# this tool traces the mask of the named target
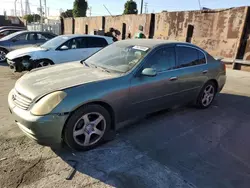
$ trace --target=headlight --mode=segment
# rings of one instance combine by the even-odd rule
[[[31,113],[35,115],[42,116],[40,115],[45,115],[49,113],[64,99],[67,95],[65,92],[61,91],[58,91],[51,93],[47,95],[42,98],[35,104],[31,110]]]

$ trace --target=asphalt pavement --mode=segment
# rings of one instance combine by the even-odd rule
[[[16,79],[21,75],[14,75],[5,64],[0,64],[0,166],[0,187],[44,187],[48,188],[55,187],[65,188],[74,187],[125,187],[134,188],[143,187],[182,188],[186,187],[215,188],[250,188],[250,135],[250,72],[227,70],[228,78],[226,85],[221,94],[218,95],[213,105],[209,109],[203,110],[187,107],[183,107],[169,111],[162,111],[130,124],[118,132],[115,139],[91,151],[85,152],[72,152],[67,147],[60,149],[53,149],[39,145],[23,135],[9,114],[7,102],[7,94],[14,86]],[[72,167],[76,167],[76,172],[72,171]]]

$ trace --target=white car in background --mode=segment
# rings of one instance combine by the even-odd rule
[[[113,43],[113,39],[110,37],[95,35],[62,35],[56,37],[52,39],[40,46],[26,48],[15,50],[11,52],[6,55],[7,61],[11,69],[14,69],[14,71],[19,72],[45,66],[62,63],[75,61],[82,60],[87,58],[104,47],[112,43]]]

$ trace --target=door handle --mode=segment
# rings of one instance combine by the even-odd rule
[[[201,73],[205,74],[209,71],[207,70],[205,70]]]
[[[178,80],[178,78],[176,77],[172,77],[168,80],[173,81]]]

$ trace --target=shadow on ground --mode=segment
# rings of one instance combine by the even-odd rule
[[[70,160],[78,162],[76,169],[80,172],[88,175],[110,185],[118,187],[196,187],[209,188],[207,187],[219,188],[244,187],[249,188],[250,184],[250,149],[249,151],[250,139],[249,135],[250,129],[249,123],[250,121],[249,111],[250,101],[249,97],[227,94],[220,94],[215,102],[209,109],[203,110],[199,110],[191,108],[182,108],[167,112],[162,112],[154,114],[145,119],[131,125],[118,132],[116,139],[97,148],[91,151],[85,152],[71,152],[67,149],[57,150],[53,151],[71,166],[75,163]]]

